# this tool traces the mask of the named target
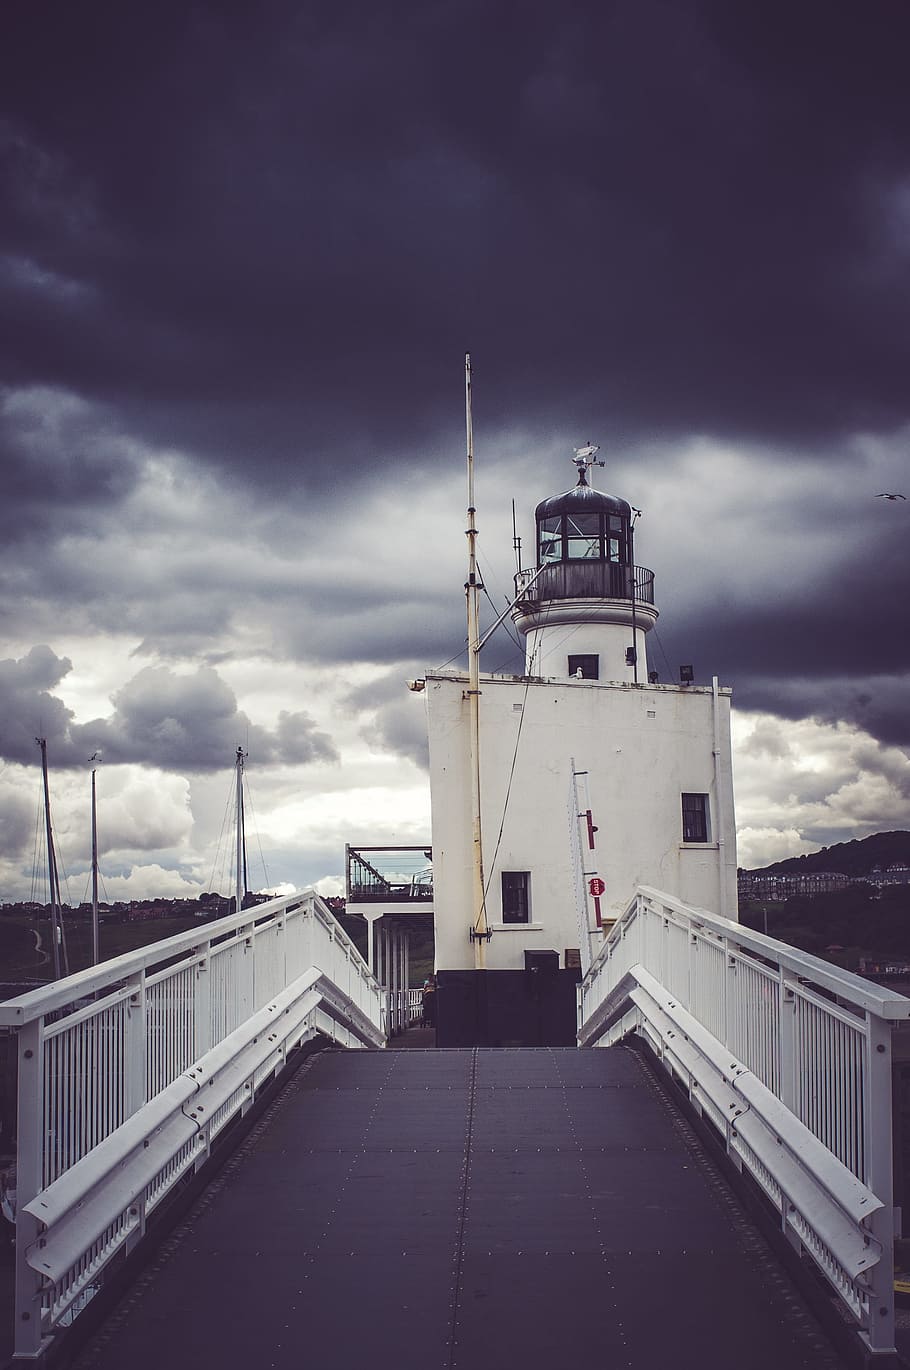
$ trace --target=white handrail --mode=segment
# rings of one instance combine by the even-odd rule
[[[132,952],[0,1005],[0,1023],[16,1029],[19,1065],[17,1190],[16,1357],[37,1358],[45,1339],[96,1290],[102,1270],[118,1251],[131,1249],[144,1234],[147,1215],[188,1170],[198,1170],[208,1158],[212,1140],[231,1118],[246,1111],[261,1086],[283,1068],[289,1051],[319,1031],[346,1046],[383,1046],[386,1032],[384,996],[368,966],[318,895],[311,890],[255,907]],[[205,1102],[195,1097],[205,1084]]]
[[[891,1030],[894,1023],[910,1019],[910,999],[741,925],[642,886],[605,940],[579,989],[579,1044],[608,1045],[633,1032],[644,1036],[666,1068],[682,1081],[696,1109],[718,1129],[735,1164],[749,1171],[780,1210],[782,1228],[793,1243],[813,1258],[850,1311],[866,1344],[874,1352],[891,1352],[894,1344],[893,1251],[894,1225],[891,1142]]]

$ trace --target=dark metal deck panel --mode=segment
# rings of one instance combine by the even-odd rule
[[[834,1354],[710,1163],[701,1156],[686,1123],[636,1054],[628,1050],[469,1050],[323,1053],[295,1078],[127,1301],[78,1362],[96,1370],[196,1370],[199,1365],[256,1370],[298,1370],[302,1364],[453,1370],[634,1367],[650,1370],[682,1364],[712,1370],[840,1366]]]

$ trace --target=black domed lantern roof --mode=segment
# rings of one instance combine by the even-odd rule
[[[593,489],[588,483],[586,461],[576,456],[579,476],[577,485],[572,489],[542,501],[536,509],[538,565],[556,562],[605,562],[623,566],[631,566],[631,529],[632,508],[626,500]]]
[[[614,514],[631,520],[631,507],[628,502],[620,498],[595,490],[581,479],[573,489],[544,500],[536,506],[535,515],[538,522],[542,519],[572,511]]]

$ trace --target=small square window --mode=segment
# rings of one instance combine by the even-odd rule
[[[709,842],[709,802],[707,794],[691,793],[682,793],[682,802],[683,842],[704,843]]]
[[[568,672],[570,677],[579,677],[585,679],[595,680],[599,679],[599,656],[595,654],[568,655]]]
[[[530,871],[502,871],[501,876],[502,902],[502,923],[521,924],[530,922],[529,909]]]

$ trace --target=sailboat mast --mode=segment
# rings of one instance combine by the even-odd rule
[[[48,874],[51,909],[54,979],[59,979],[61,975],[61,965],[59,925],[61,921],[58,906],[58,885],[53,843],[50,805],[46,738],[35,738],[41,751],[44,801]]]
[[[241,829],[243,840],[243,863],[242,876],[244,893],[249,890],[249,883],[245,824],[245,801],[242,787],[241,790]]]
[[[466,585],[469,683],[468,687],[470,750],[473,866],[472,875],[472,917],[471,938],[474,943],[476,969],[486,969],[485,949],[489,934],[486,915],[484,886],[480,785],[479,705],[480,694],[479,675],[480,638],[476,546],[477,531],[475,522],[474,487],[474,458],[472,400],[472,377],[470,355],[465,356],[468,511],[468,577]]]
[[[236,879],[235,892],[236,896],[235,911],[239,913],[243,906],[245,874],[245,841],[243,811],[243,770],[244,760],[247,755],[239,745],[236,751]]]
[[[100,960],[99,914],[98,901],[98,852],[97,829],[96,784],[96,770],[94,767],[91,774],[91,810],[92,832],[92,964],[97,965]]]

